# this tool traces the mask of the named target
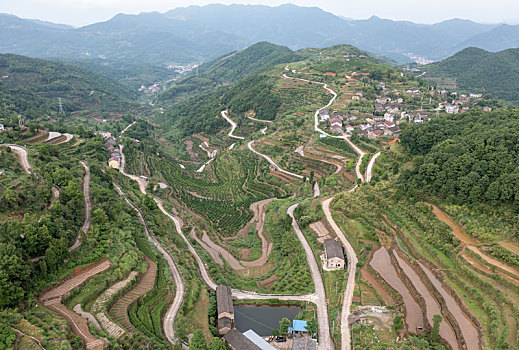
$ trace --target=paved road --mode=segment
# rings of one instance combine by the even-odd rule
[[[10,144],[4,144],[0,146],[6,146],[10,147],[11,150],[16,153],[20,163],[20,165],[26,174],[30,174],[31,173],[29,169],[32,168],[28,160],[28,150],[24,147],[16,145]]]
[[[317,297],[314,301],[317,307],[317,313],[319,333],[319,349],[326,350],[332,349],[333,346],[329,329],[329,321],[326,296],[323,280],[316,260],[313,252],[303,233],[299,227],[293,213],[295,209],[299,204],[298,203],[291,206],[287,209],[287,213],[292,219],[292,226],[305,251],[307,260],[315,287],[315,293]]]
[[[90,193],[90,171],[88,165],[84,161],[80,161],[83,166],[85,171],[85,175],[83,181],[83,190],[85,209],[85,216],[83,225],[81,229],[78,233],[74,242],[72,246],[69,247],[69,252],[73,251],[81,246],[81,233],[82,231],[85,235],[88,234],[91,221],[91,213],[92,207]]]
[[[228,114],[228,110],[225,110],[221,112],[222,117],[230,124],[231,124],[231,130],[228,134],[229,137],[242,140],[245,138],[243,137],[237,136],[233,134],[234,130],[236,129],[237,125],[233,120],[229,118]]]
[[[344,293],[343,304],[341,314],[341,350],[351,350],[351,341],[348,317],[350,315],[355,283],[356,266],[358,261],[354,250],[342,231],[335,222],[331,214],[329,206],[331,201],[334,198],[330,198],[322,202],[322,207],[328,222],[341,242],[345,249],[348,265],[348,276],[347,285]]]
[[[375,163],[376,159],[380,156],[381,152],[377,152],[371,159],[367,167],[365,179],[366,182],[370,182],[372,177],[372,169]]]
[[[142,213],[139,208],[130,201],[118,185],[114,183],[114,186],[119,194],[123,197],[128,204],[132,206],[137,213],[140,221],[143,225],[145,229],[145,233],[148,239],[157,249],[162,255],[167,262],[175,283],[176,288],[175,293],[175,298],[165,314],[163,321],[163,327],[164,333],[168,341],[172,344],[176,344],[177,342],[175,335],[174,322],[177,314],[182,304],[185,292],[185,287],[180,273],[171,255],[150,233],[146,222]]]
[[[255,141],[250,141],[248,144],[248,148],[254,153],[262,157],[267,160],[270,164],[276,168],[276,170],[283,173],[297,178],[301,179],[305,178],[302,175],[296,174],[285,170],[278,166],[270,157],[259,152],[255,150],[252,146]]]

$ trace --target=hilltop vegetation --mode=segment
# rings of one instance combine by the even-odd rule
[[[519,58],[519,49],[510,49],[494,53],[476,48],[468,48],[451,57],[439,62],[425,66],[424,70],[427,72],[426,77],[437,78],[456,78],[457,85],[460,90],[473,92],[488,93],[515,104],[519,104]]]
[[[519,148],[517,144],[519,137],[519,126],[518,113],[514,111],[498,111],[490,113],[484,113],[480,111],[473,111],[457,116],[452,116],[435,119],[423,125],[414,125],[406,129],[401,136],[402,144],[408,153],[415,155],[414,161],[417,166],[411,171],[402,172],[401,182],[405,192],[412,194],[424,194],[445,199],[448,202],[458,204],[472,204],[481,203],[509,205],[516,213],[519,209]]]
[[[91,112],[123,112],[128,110],[136,104],[130,100],[137,96],[127,88],[111,79],[74,66],[43,60],[8,54],[0,55],[0,110],[5,116],[14,113],[23,115],[29,118],[35,118],[44,115],[58,112],[58,97],[62,98],[63,108],[68,113],[84,111]]]
[[[228,85],[238,81],[266,67],[271,67],[278,64],[293,62],[299,60],[300,56],[286,47],[276,45],[266,42],[260,42],[242,51],[223,56],[210,62],[201,65],[196,73],[195,72],[175,83],[163,94],[162,99],[169,100],[175,100],[181,97],[193,96],[220,86]]]

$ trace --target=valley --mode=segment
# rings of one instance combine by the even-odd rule
[[[280,326],[262,341],[279,350],[306,341],[321,349],[514,349],[518,347],[519,263],[517,259],[516,195],[517,189],[517,110],[502,107],[486,113],[481,107],[487,100],[480,96],[467,97],[464,110],[453,111],[451,93],[348,45],[295,51],[262,43],[199,67],[202,75],[190,75],[173,83],[151,106],[145,99],[133,98],[131,109],[100,118],[98,113],[88,117],[89,105],[54,122],[45,117],[0,117],[0,186],[0,279],[6,283],[0,291],[1,321],[17,348],[27,343],[44,348],[129,349],[234,349],[251,334],[236,329],[233,306],[298,306],[299,314],[287,322],[280,316]]]

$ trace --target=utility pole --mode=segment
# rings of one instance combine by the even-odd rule
[[[62,106],[62,101],[61,97],[58,97],[59,113],[62,114],[64,113],[63,104]]]

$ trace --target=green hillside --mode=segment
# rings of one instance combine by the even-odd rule
[[[488,52],[484,50],[476,48],[468,48],[451,57],[439,62],[425,66],[424,70],[427,72],[426,77],[433,78],[456,78],[458,88],[465,91],[488,93],[505,100],[517,104],[519,103],[519,59],[519,49],[510,49],[494,53]]]
[[[0,107],[3,114],[21,113],[30,118],[58,112],[58,97],[62,99],[63,107],[66,113],[85,112],[86,114],[100,112],[125,112],[132,108],[135,104],[129,100],[135,97],[134,93],[128,88],[111,79],[74,66],[43,60],[8,54],[0,55]]]
[[[236,52],[222,57],[202,65],[198,69],[198,74],[194,73],[172,85],[162,98],[167,99],[177,99],[181,97],[192,96],[219,86],[227,85],[235,82],[250,74],[254,73],[264,68],[283,63],[298,61],[301,57],[286,47],[276,45],[266,42],[260,42],[240,52]]]
[[[479,111],[472,111],[461,115],[434,119],[428,123],[407,128],[401,136],[402,144],[410,154],[422,156],[418,162],[422,164],[413,172],[404,174],[402,183],[406,184],[407,191],[411,190],[430,194],[447,199],[458,204],[486,202],[512,204],[517,210],[519,195],[519,147],[516,141],[519,137],[519,124],[517,112],[509,111],[497,111],[490,114]]]

